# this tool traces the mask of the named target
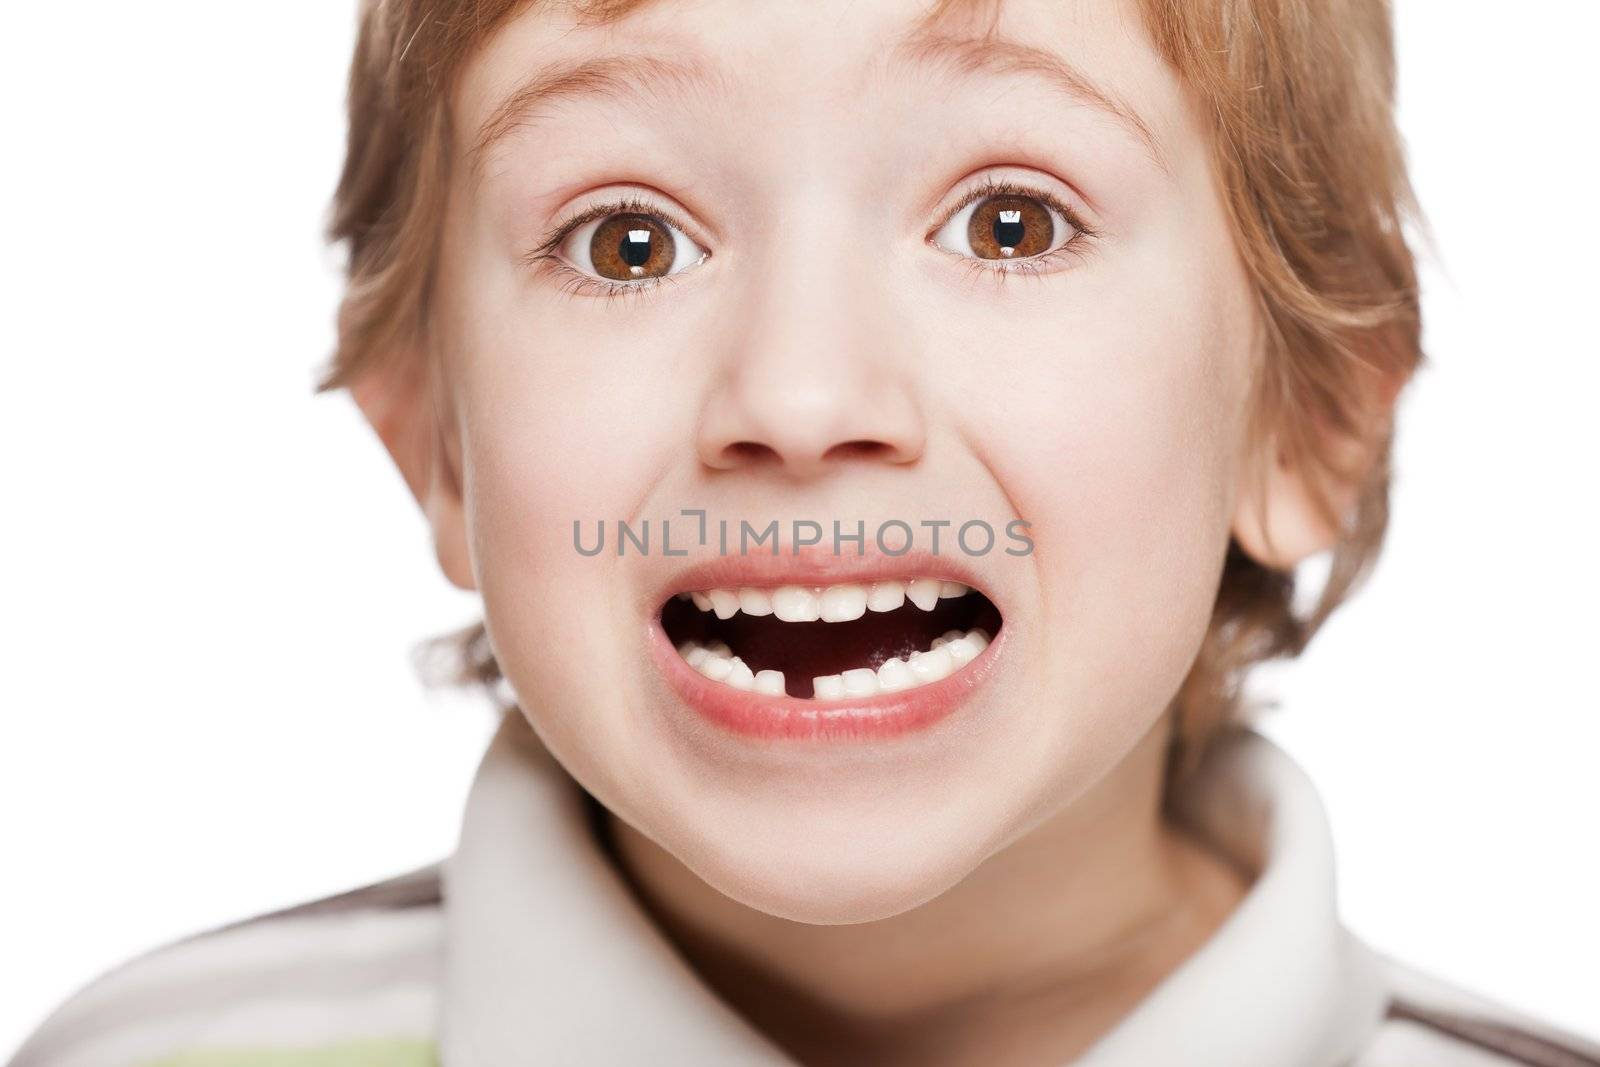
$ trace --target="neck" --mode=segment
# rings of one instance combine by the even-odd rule
[[[1209,936],[1245,892],[1245,881],[1234,869],[1163,819],[1161,801],[1169,727],[1165,717],[1111,774],[1077,800],[986,860],[957,886],[917,908],[882,920],[823,927],[793,922],[746,907],[711,888],[664,850],[620,820],[610,819],[619,861],[646,908],[715,992],[805,1062],[935,1063],[934,1049],[949,1050],[991,1027],[1009,1047],[1031,1039],[1034,1051],[1073,1056],[1108,1029]]]

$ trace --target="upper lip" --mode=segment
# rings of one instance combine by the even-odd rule
[[[897,557],[874,551],[870,543],[865,553],[859,555],[852,551],[839,554],[824,546],[809,546],[796,552],[781,548],[777,556],[770,553],[718,556],[679,569],[659,590],[654,603],[657,608],[678,593],[740,587],[772,588],[787,585],[821,586],[880,581],[931,578],[961,582],[999,604],[986,581],[961,559],[914,550]]]

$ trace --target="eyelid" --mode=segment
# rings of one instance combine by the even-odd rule
[[[1092,238],[1098,236],[1099,231],[1085,222],[1080,211],[1060,196],[1040,187],[1006,178],[997,179],[992,173],[987,173],[978,185],[970,187],[959,199],[955,206],[943,213],[938,224],[927,235],[926,239],[930,244],[936,235],[967,207],[973,203],[994,195],[1016,195],[1036,199],[1059,212],[1073,229],[1085,237]]]
[[[665,210],[634,192],[617,199],[598,202],[567,217],[546,232],[537,245],[522,257],[526,266],[539,268],[561,282],[560,289],[563,294],[606,297],[608,302],[616,298],[643,298],[658,290],[664,284],[677,284],[679,274],[686,273],[710,258],[711,252],[695,234],[694,229],[682,222],[675,211]],[[618,214],[635,214],[653,217],[679,233],[700,251],[698,259],[678,272],[632,281],[610,279],[596,275],[569,262],[560,250],[573,234],[590,223]]]
[[[663,208],[636,193],[630,193],[620,198],[596,203],[568,217],[547,230],[529,254],[531,260],[553,252],[571,232],[588,222],[614,214],[635,213],[656,217],[680,231],[702,249],[708,243],[697,235],[696,228],[684,223],[675,212]]]
[[[1084,222],[1081,212],[1061,196],[1032,183],[997,177],[987,172],[981,182],[968,188],[924,239],[928,244],[977,266],[981,272],[1000,274],[1042,272],[1043,265],[1069,253],[1080,252],[1083,241],[1097,237],[1100,231]],[[1075,232],[1063,245],[1039,255],[1015,261],[1013,267],[984,267],[981,261],[940,247],[933,238],[969,205],[995,195],[1014,195],[1035,199],[1059,213]],[[595,277],[567,263],[557,251],[573,232],[588,223],[615,214],[635,213],[654,217],[680,232],[702,250],[696,266],[712,255],[693,227],[683,222],[676,212],[665,209],[638,194],[632,193],[620,198],[596,203],[567,217],[547,231],[536,246],[523,258],[531,265],[544,263],[568,280],[563,291],[589,291],[610,297],[640,295],[657,288],[660,283],[676,283],[676,273],[634,282]]]

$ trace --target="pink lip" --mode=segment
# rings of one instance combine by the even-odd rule
[[[751,738],[827,742],[888,739],[930,727],[955,711],[994,671],[1007,637],[1004,627],[978,657],[949,676],[934,683],[868,698],[824,701],[772,696],[738,689],[707,679],[683,660],[660,625],[659,614],[652,612],[648,629],[649,651],[673,688],[689,707],[720,728]],[[727,556],[684,570],[660,595],[654,608],[678,591],[736,586],[822,585],[916,576],[959,581],[981,590],[965,569],[934,556],[835,556],[830,553],[803,553],[799,556]]]

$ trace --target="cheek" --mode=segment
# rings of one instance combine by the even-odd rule
[[[615,551],[583,556],[574,545],[574,522],[579,523],[583,545],[593,546],[597,524],[604,519],[611,550],[616,521],[638,517],[665,455],[683,444],[674,406],[662,399],[661,381],[629,365],[630,346],[575,322],[586,317],[565,309],[491,263],[457,274],[465,281],[441,299],[439,339],[452,376],[461,433],[465,509],[485,618],[502,667],[523,701],[545,742],[562,761],[600,781],[606,772],[584,753],[609,750],[623,767],[629,741],[606,716],[583,722],[580,709],[600,701],[619,708],[629,704],[622,655],[636,635],[638,616],[619,573]]]
[[[591,535],[596,521],[634,518],[665,457],[686,438],[681,418],[687,407],[665,394],[681,376],[664,367],[661,353],[681,350],[677,324],[661,321],[642,328],[637,314],[608,313],[601,300],[565,297],[518,260],[517,250],[485,234],[463,239],[447,258],[454,284],[441,295],[444,357],[453,374],[474,543],[482,567],[538,567],[543,586],[597,570],[604,560],[583,558],[573,548],[573,523],[580,520]]]
[[[986,460],[1033,530],[1041,612],[1037,658],[1043,687],[1064,693],[1077,716],[1118,716],[1116,731],[1143,730],[1170,698],[1190,666],[1209,622],[1226,547],[1248,368],[1248,322],[1242,277],[1187,262],[1182,249],[1165,249],[1121,270],[1088,274],[1070,299],[1017,318],[1028,327],[992,350],[1006,372],[970,382],[967,417],[984,421],[969,436],[985,443]]]
[[[1206,315],[1186,319],[1159,313],[1109,322],[1102,333],[1085,337],[1080,357],[1099,365],[1081,387],[1064,394],[1054,428],[1041,436],[1043,468],[1054,472],[1049,485],[1035,480],[1028,491],[1045,510],[1047,529],[1040,534],[1059,539],[1059,550],[1048,559],[1064,610],[1105,640],[1107,648],[1156,648],[1199,639],[1196,629],[1209,615],[1226,538],[1230,491],[1228,475],[1235,461],[1231,423],[1238,417],[1233,354],[1205,324]]]

